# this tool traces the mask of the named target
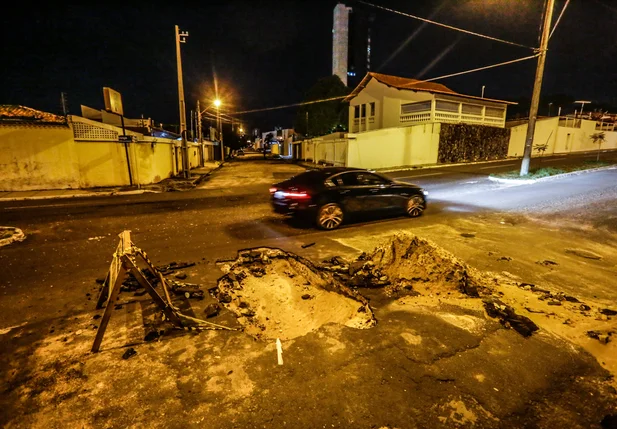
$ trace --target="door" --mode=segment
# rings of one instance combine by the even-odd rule
[[[368,172],[355,172],[356,179],[359,192],[363,207],[363,211],[378,211],[391,208],[394,204],[390,187],[391,182],[387,179],[375,174]]]

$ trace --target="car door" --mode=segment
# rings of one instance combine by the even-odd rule
[[[335,186],[334,191],[336,192],[338,201],[343,207],[346,212],[357,212],[363,210],[362,195],[361,189],[357,188],[357,179],[355,173],[349,172],[334,175],[328,180]]]
[[[357,184],[356,187],[358,195],[362,205],[362,211],[378,211],[387,209],[391,207],[393,203],[389,186],[391,182],[387,179],[369,172],[355,172]]]

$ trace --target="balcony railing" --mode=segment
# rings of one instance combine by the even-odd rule
[[[479,115],[463,114],[457,112],[435,111],[433,119],[431,119],[431,111],[400,115],[400,122],[405,125],[427,123],[431,122],[450,123],[464,123],[497,126],[503,127],[505,124],[505,118],[492,117]]]
[[[409,114],[405,114],[400,116],[400,122],[407,124],[412,123],[416,123],[431,122],[431,111],[426,111],[424,112],[418,112]]]

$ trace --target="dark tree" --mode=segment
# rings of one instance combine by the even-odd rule
[[[348,103],[342,100],[336,100],[311,104],[300,107],[297,113],[294,129],[299,133],[306,136],[312,137],[324,135],[339,131],[346,131],[348,127]],[[334,75],[320,79],[308,92],[304,101],[313,101],[348,95],[351,89],[345,86],[338,76]]]

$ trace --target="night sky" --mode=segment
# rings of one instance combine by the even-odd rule
[[[157,122],[173,124],[178,122],[177,84],[174,24],[189,32],[188,41],[182,47],[187,112],[194,108],[198,98],[205,104],[214,97],[214,72],[218,78],[220,95],[229,111],[253,109],[300,102],[313,83],[331,73],[332,12],[337,0],[219,1],[205,0],[189,4],[181,2],[152,3],[135,6],[94,2],[87,6],[53,2],[39,7],[30,2],[15,2],[12,10],[2,13],[3,48],[0,96],[0,104],[18,104],[53,113],[61,113],[60,92],[68,93],[69,113],[80,114],[80,104],[99,109],[103,107],[102,87],[108,86],[122,93],[126,117],[151,117]],[[593,102],[585,110],[602,105],[617,106],[617,2],[610,0],[572,0],[550,43],[540,114],[546,114],[547,96],[560,94]],[[429,78],[530,55],[532,50],[507,45],[428,25],[409,18],[375,9],[372,52],[372,70],[406,77]],[[531,46],[537,46],[543,0],[374,0],[376,4]],[[479,95],[484,84],[486,97],[517,101],[531,96],[535,67],[533,61],[439,81],[458,92]],[[250,125],[266,130],[275,126],[292,127],[295,114],[294,108],[242,116]],[[396,56],[391,56],[415,31],[416,35]],[[556,0],[555,21],[566,0]],[[562,112],[572,112],[578,105],[562,105]],[[370,8],[349,0],[350,7]]]

